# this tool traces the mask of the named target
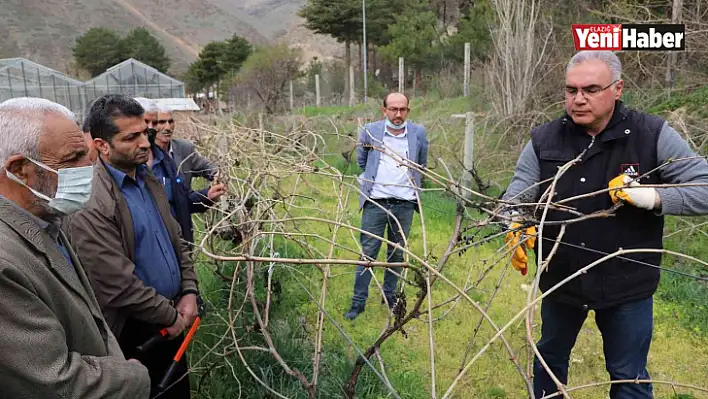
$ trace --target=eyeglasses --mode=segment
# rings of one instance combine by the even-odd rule
[[[171,124],[174,123],[174,119],[170,119],[168,120],[157,120],[156,122],[159,124],[163,124],[167,123]]]
[[[569,86],[565,86],[565,96],[569,98],[574,98],[580,90],[582,93],[583,97],[587,98],[595,96],[607,89],[619,81],[616,80],[604,87],[597,85],[592,85],[580,88]]]
[[[397,112],[403,113],[408,112],[410,109],[406,107],[405,108],[401,108],[390,107],[386,108],[387,111],[393,113],[399,113]]]

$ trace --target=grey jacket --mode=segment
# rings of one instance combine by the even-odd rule
[[[77,256],[68,244],[68,240],[57,227],[55,232],[69,253],[73,266],[62,255],[52,237],[38,219],[19,208],[7,199],[0,197],[0,236],[4,240],[0,252],[0,322],[2,329],[0,336],[0,385],[3,398],[149,398],[150,380],[147,369],[142,365],[128,362],[103,317],[86,275]]]
[[[193,143],[187,140],[174,138],[171,142],[170,153],[176,164],[179,172],[183,173],[185,177],[187,186],[191,189],[192,187],[191,182],[194,177],[202,177],[211,181],[217,171],[216,166],[211,162],[197,152]]]
[[[540,171],[539,162],[530,141],[523,150],[517,162],[515,173],[502,199],[508,201],[516,203],[529,202],[536,202],[540,195],[538,186],[529,188],[540,180]],[[703,215],[708,214],[708,186],[663,187],[656,189],[661,199],[661,209],[656,212],[661,215]],[[683,160],[671,163],[661,168],[658,172],[664,184],[695,183],[708,184],[708,163],[705,159],[695,158],[688,160]],[[657,146],[657,162],[660,166],[670,159],[688,158],[697,156],[676,131],[665,122],[659,134]]]
[[[360,168],[365,171],[359,177],[360,186],[362,193],[359,198],[359,205],[361,209],[369,196],[371,192],[376,174],[378,170],[385,129],[385,121],[381,120],[373,123],[366,124],[361,131],[357,145],[357,162]],[[409,160],[423,167],[427,167],[428,142],[426,130],[422,125],[409,122],[407,135],[409,151]],[[412,174],[417,190],[419,196],[422,185],[422,175],[416,170],[411,169]]]

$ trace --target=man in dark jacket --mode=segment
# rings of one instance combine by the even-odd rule
[[[191,214],[196,213],[204,213],[224,194],[225,188],[224,184],[213,185],[209,188],[199,191],[194,191],[188,188],[183,175],[177,172],[176,163],[156,145],[151,144],[151,158],[148,163],[159,182],[163,184],[170,206],[171,212],[180,225],[183,233],[183,238],[192,249],[194,242],[193,224]]]
[[[168,155],[161,145],[164,140],[165,132],[168,131],[167,135],[171,138],[172,128],[167,121],[158,120],[158,115],[165,117],[165,110],[149,99],[141,98],[135,98],[143,107],[153,112],[151,116],[154,120],[150,126],[154,126],[153,134],[148,135],[151,146],[148,164],[157,178],[163,185],[170,204],[172,214],[178,222],[182,230],[184,240],[189,244],[190,252],[194,246],[194,235],[191,214],[206,212],[226,191],[225,185],[221,183],[212,185],[208,188],[198,191],[193,191],[183,173],[178,171],[178,167],[174,159]],[[149,119],[146,115],[146,124]],[[173,118],[170,113],[168,118]]]
[[[106,95],[94,101],[88,119],[88,125],[100,156],[94,167],[94,184],[91,196],[85,207],[73,215],[68,224],[70,239],[86,269],[100,306],[124,353],[141,361],[148,369],[152,385],[151,396],[157,394],[157,386],[181,344],[184,329],[193,323],[198,313],[197,302],[198,290],[197,277],[178,223],[171,214],[170,207],[163,186],[146,167],[150,148],[142,107],[136,101],[121,95]],[[136,348],[162,328],[166,328],[169,335],[174,339],[161,342],[145,353],[138,353]],[[167,398],[190,398],[189,378],[183,378],[160,397]],[[182,357],[176,376],[181,377],[187,373],[186,357]]]
[[[620,59],[612,52],[590,51],[577,53],[570,61],[566,72],[564,116],[535,128],[517,163],[515,174],[503,198],[514,203],[539,203],[560,167],[579,157],[578,161],[559,178],[553,192],[552,202],[604,190],[594,195],[562,203],[585,215],[619,206],[612,217],[587,218],[583,221],[568,223],[560,245],[540,276],[540,290],[546,292],[580,269],[619,249],[662,249],[664,215],[708,215],[708,186],[646,187],[650,185],[697,183],[708,184],[708,163],[702,158],[685,159],[696,155],[678,133],[661,118],[629,109],[620,100],[623,88]],[[589,311],[594,309],[596,322],[603,338],[606,368],[612,380],[650,379],[646,367],[653,327],[653,297],[660,280],[661,253],[641,252],[612,258],[601,263],[563,285],[543,300],[541,305],[542,333],[538,348],[546,363],[561,383],[567,384],[569,356]],[[526,247],[535,247],[519,239],[520,223],[512,223],[506,241],[515,248],[511,263],[524,274],[526,270]],[[612,399],[652,398],[652,384],[612,384],[610,395]],[[534,389],[537,399],[559,390],[536,358],[534,364]],[[544,225],[542,239],[535,238],[536,248],[542,242],[542,258],[544,265],[560,232],[560,224]],[[577,218],[577,214],[556,209],[549,210],[546,221],[561,221]],[[524,230],[530,236],[535,235],[535,226]],[[539,209],[534,220],[541,220]],[[665,164],[670,158],[678,161]]]
[[[175,138],[173,137],[175,130],[176,122],[173,116],[172,110],[164,106],[157,106],[158,116],[156,128],[158,130],[157,135],[156,143],[170,158],[174,160],[178,170],[185,178],[186,185],[191,189],[192,185],[192,179],[195,177],[201,177],[213,182],[218,169],[213,163],[197,152],[194,143],[188,140]]]

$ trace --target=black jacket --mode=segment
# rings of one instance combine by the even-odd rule
[[[580,162],[569,169],[557,182],[555,201],[608,188],[609,181],[620,174],[633,171],[643,174],[657,167],[657,141],[664,122],[662,118],[643,114],[627,108],[618,100],[612,118],[604,131],[593,139],[567,115],[540,126],[532,131],[532,144],[539,161],[541,181],[554,178],[560,167],[580,154],[593,142]],[[611,217],[596,218],[569,224],[562,241],[571,245],[561,245],[540,280],[540,290],[546,291],[581,268],[621,248],[661,248],[664,218],[653,211],[647,211],[625,204]],[[650,296],[656,291],[660,278],[660,269],[615,257],[598,265],[567,283],[549,296],[564,302],[592,309],[599,309]],[[565,203],[586,215],[598,211],[610,209],[613,205],[609,193],[605,192],[594,196]],[[560,230],[560,226],[544,225],[543,260],[547,257],[554,245],[554,241]],[[658,266],[662,258],[660,253],[637,253],[624,256]],[[549,211],[546,221],[555,221],[578,217],[562,211]],[[640,180],[641,184],[661,184],[659,173],[655,172]],[[538,193],[544,193],[551,183],[543,183]]]
[[[194,241],[193,226],[191,214],[206,212],[213,203],[207,196],[208,189],[197,191],[193,191],[187,186],[185,178],[181,173],[177,174],[177,167],[175,161],[157,146],[153,145],[153,152],[162,152],[167,178],[171,180],[172,198],[170,202],[171,207],[175,210],[175,218],[181,227],[184,240],[192,244]]]

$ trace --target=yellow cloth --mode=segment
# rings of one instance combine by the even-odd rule
[[[510,227],[510,231],[506,236],[505,241],[509,249],[513,249],[513,253],[511,261],[513,267],[523,275],[527,275],[527,267],[528,257],[526,253],[527,249],[535,246],[537,232],[535,226],[528,227],[524,232],[518,229],[522,226],[518,223],[512,223]],[[519,245],[519,242],[523,236],[529,237]]]
[[[624,190],[620,189],[609,190],[609,194],[614,204],[622,200],[626,201],[630,203],[632,202],[629,196]],[[609,189],[626,186],[625,179],[628,175],[622,174],[612,179],[609,183],[608,186]]]

